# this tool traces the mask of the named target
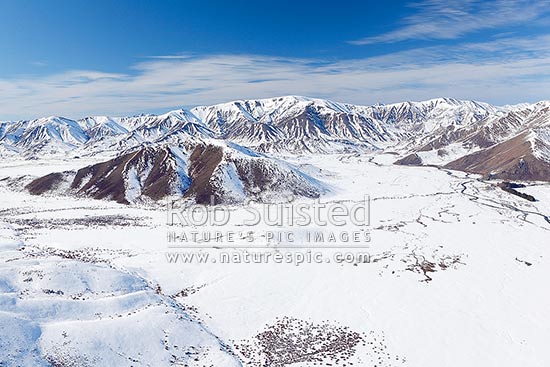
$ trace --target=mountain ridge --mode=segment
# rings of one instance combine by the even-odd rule
[[[100,199],[108,198],[123,203],[131,203],[146,197],[155,201],[171,195],[189,197],[206,204],[213,196],[217,202],[240,202],[261,192],[281,195],[286,192],[298,196],[317,197],[325,191],[324,185],[287,164],[284,157],[290,155],[374,152],[391,151],[397,153],[396,164],[415,165],[433,165],[482,174],[489,178],[550,181],[550,101],[499,107],[482,102],[440,98],[419,102],[406,102],[387,105],[361,106],[298,96],[288,96],[267,99],[235,101],[215,105],[175,110],[159,115],[148,114],[130,117],[89,117],[76,121],[56,116],[17,123],[0,123],[0,155],[32,159],[56,156],[68,159],[84,156],[97,157],[97,163],[73,172],[56,173],[35,180],[28,187],[29,191],[40,194],[53,191],[59,186],[64,193],[70,191]]]
[[[144,142],[153,142],[160,139],[166,139],[173,134],[195,138],[211,138],[232,141],[264,152],[319,153],[343,152],[368,149],[377,150],[396,144],[420,134],[430,134],[443,125],[462,125],[481,120],[490,115],[501,114],[514,107],[496,107],[486,103],[474,101],[465,101],[449,98],[439,98],[418,102],[405,102],[383,105],[363,106],[299,96],[286,96],[253,100],[239,100],[213,105],[174,110],[160,115],[146,114],[123,117],[96,116],[75,120],[58,117],[25,121],[0,123],[0,142],[7,151],[18,151],[26,157],[62,152],[66,153],[86,145],[86,149],[78,154],[91,154],[108,150],[119,150],[122,144],[130,149]],[[26,139],[20,134],[27,134],[30,126],[36,125],[52,130],[52,119],[64,121],[67,126],[72,125],[73,135],[81,136],[79,140],[50,137],[51,145],[58,144],[49,150],[35,141]]]

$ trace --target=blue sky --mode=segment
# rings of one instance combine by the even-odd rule
[[[151,112],[245,98],[259,98],[291,94],[312,96],[359,104],[388,103],[406,100],[419,100],[443,96],[505,104],[550,99],[550,0],[526,1],[495,0],[489,1],[467,0],[453,3],[431,0],[405,1],[280,1],[274,2],[242,1],[53,1],[0,0],[0,120],[29,118],[54,114],[75,117],[103,114],[117,115]]]

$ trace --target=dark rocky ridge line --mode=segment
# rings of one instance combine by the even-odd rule
[[[172,158],[167,148],[156,149],[145,148],[136,152],[125,154],[108,161],[85,167],[79,170],[71,177],[71,172],[53,173],[37,179],[29,183],[26,188],[32,195],[39,195],[53,191],[61,186],[62,182],[68,179],[70,183],[68,191],[80,196],[90,197],[96,199],[109,199],[121,203],[128,204],[129,202],[126,197],[125,177],[128,173],[127,167],[136,167],[144,171],[146,165],[149,161],[153,168],[150,173],[146,176],[141,189],[142,194],[154,200],[159,200],[171,193],[169,183],[175,181],[176,173],[173,166]]]
[[[487,179],[517,180],[520,181],[550,181],[550,163],[536,156],[532,145],[528,139],[528,132],[525,132],[485,149],[480,150],[470,154],[465,155],[442,166],[443,168],[479,174],[483,175]],[[421,158],[418,153],[412,153],[394,162],[400,165],[420,166],[424,165]]]
[[[531,145],[525,133],[523,133],[504,142],[497,144],[490,148],[486,149],[467,155],[445,165],[445,168],[452,169],[481,174],[490,179],[520,180],[523,181],[550,181],[550,162],[543,161],[535,156]]]
[[[532,202],[536,201],[536,199],[534,196],[515,190],[518,188],[523,188],[526,186],[522,184],[517,184],[506,181],[502,181],[504,182],[500,182],[497,186],[502,189],[502,190]]]
[[[245,150],[244,153],[225,146],[199,143],[185,148],[166,146],[149,146],[104,162],[85,167],[76,171],[53,173],[33,180],[25,187],[32,195],[55,194],[67,194],[98,199],[105,199],[127,204],[144,199],[156,201],[169,197],[179,197],[203,204],[215,204],[237,202],[249,198],[261,200],[263,194],[289,194],[297,196],[315,198],[328,190],[323,184],[283,162]],[[185,153],[180,149],[187,149],[189,154]]]

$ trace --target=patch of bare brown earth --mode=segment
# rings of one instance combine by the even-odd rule
[[[31,194],[36,195],[40,195],[44,193],[52,190],[58,186],[61,181],[62,183],[63,177],[63,173],[52,173],[45,176],[39,178],[33,181],[26,186],[26,188]]]
[[[422,165],[422,161],[418,154],[416,153],[412,153],[396,161],[395,164],[402,165],[408,165],[415,166]]]
[[[198,145],[193,151],[190,156],[190,162],[189,175],[192,181],[188,191],[185,193],[185,197],[195,197],[196,202],[200,204],[209,204],[213,200],[216,202],[221,199],[217,194],[216,188],[212,185],[211,178],[214,171],[223,158],[223,151],[221,147],[210,145],[206,146],[202,145]]]
[[[452,169],[481,174],[489,178],[512,180],[521,180],[550,181],[550,163],[536,157],[533,153],[532,145],[527,139],[527,133],[523,133],[515,137],[486,149],[462,157],[445,165],[444,168]]]
[[[155,149],[145,148],[138,151],[120,156],[112,160],[80,169],[72,183],[70,188],[78,190],[78,193],[98,199],[109,198],[120,203],[128,203],[126,196],[125,178],[128,173],[128,168],[133,167],[137,170],[144,170],[146,165],[152,167],[150,172],[143,181],[141,191],[142,195],[149,197],[154,200],[160,199],[170,194],[171,183],[177,176],[173,164],[169,163],[172,158],[169,149],[165,148]],[[90,177],[87,182],[83,184],[84,179]]]

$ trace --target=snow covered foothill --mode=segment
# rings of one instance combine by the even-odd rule
[[[31,366],[68,365],[88,366],[113,365],[121,366],[142,365],[170,366],[177,364],[192,366],[219,365],[228,366],[241,366],[240,362],[233,357],[228,347],[168,296],[145,280],[122,269],[117,269],[110,264],[111,259],[102,261],[90,255],[86,257],[83,250],[77,255],[69,251],[56,251],[50,248],[28,247],[20,242],[14,247],[13,239],[17,236],[13,228],[3,225],[0,235],[0,292],[0,327],[2,334],[0,341],[0,360],[7,365]]]

